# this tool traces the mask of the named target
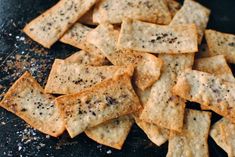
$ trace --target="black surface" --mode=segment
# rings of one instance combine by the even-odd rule
[[[160,147],[156,146],[149,141],[144,133],[136,126],[133,127],[121,151],[116,150],[100,145],[89,139],[83,134],[73,139],[70,139],[67,133],[59,138],[46,137],[45,135],[29,127],[21,120],[12,114],[0,108],[0,156],[20,156],[24,157],[29,156],[37,156],[42,157],[46,156],[65,157],[70,157],[74,156],[85,157],[108,156],[141,157],[145,156],[149,157],[153,156],[158,157],[164,157],[167,152],[167,143]],[[21,29],[25,26],[26,23],[57,2],[56,0],[0,0],[0,94],[5,92],[16,79],[21,75],[24,70],[29,70],[43,86],[54,58],[64,58],[72,53],[76,51],[76,49],[61,43],[56,43],[50,50],[42,48],[42,47],[32,41],[22,33]],[[207,27],[224,32],[235,34],[235,20],[234,16],[235,4],[235,0],[201,0],[200,2],[212,10],[210,21]],[[222,149],[217,146],[211,138],[209,138],[209,142],[210,156],[225,157],[226,153]],[[212,119],[213,123],[221,117],[213,113]],[[190,108],[198,108],[198,104],[190,104],[186,106]],[[231,67],[234,71],[234,66]]]

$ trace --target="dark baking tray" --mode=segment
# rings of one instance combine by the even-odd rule
[[[46,80],[54,58],[64,58],[77,51],[77,49],[58,42],[49,50],[42,47],[28,38],[22,31],[25,24],[57,2],[57,0],[0,0],[0,95],[0,100],[4,93],[11,85],[25,70],[29,70],[37,79],[41,85],[45,85]],[[31,128],[24,122],[12,114],[1,108],[0,111],[0,157],[7,156],[21,157],[34,156],[43,157],[47,156],[62,157],[71,157],[75,156],[84,157],[112,156],[135,157],[149,157],[153,156],[158,157],[164,157],[167,152],[167,143],[160,147],[155,146],[138,127],[134,125],[121,151],[115,150],[111,148],[104,146],[98,144],[82,134],[73,139],[70,139],[67,133],[58,138],[53,138],[45,135]],[[198,1],[212,10],[212,12],[208,26],[208,28],[215,29],[224,32],[235,34],[235,18],[234,14],[235,8],[235,0],[202,0]],[[215,143],[210,137],[209,139],[209,144],[210,156],[225,157],[226,153],[219,147]],[[198,104],[194,103],[187,103],[187,108],[198,108]],[[212,123],[221,118],[213,112]],[[232,64],[231,67],[234,71],[235,67]]]

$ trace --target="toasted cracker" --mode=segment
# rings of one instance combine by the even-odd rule
[[[197,40],[197,32],[195,24],[188,24],[172,26],[161,25],[157,25],[143,22],[135,20],[125,19],[122,24],[117,46],[121,49],[129,49],[139,51],[155,53],[167,53],[172,54],[189,53],[193,53],[198,51]]]
[[[167,0],[167,4],[172,17],[174,17],[176,13],[180,10],[181,6],[181,5],[178,1],[172,0]]]
[[[206,30],[205,33],[206,39],[209,49],[209,55],[211,56],[220,55],[224,55],[226,59],[229,63],[235,63],[235,35],[231,34],[224,33],[213,30]]]
[[[177,83],[173,88],[173,93],[187,100],[199,103],[203,105],[217,113],[229,119],[234,122],[235,122],[235,102],[234,104],[235,98],[235,84],[233,83],[224,82],[223,80],[216,76],[211,74],[194,70],[187,70],[183,72],[182,72],[180,76],[179,75]]]
[[[233,82],[235,83],[235,79],[231,70],[226,61],[224,56],[223,55],[220,55],[216,56],[205,58],[195,60],[194,68],[197,70],[205,72],[216,75],[218,77],[224,80],[224,81]],[[204,110],[208,110],[208,107],[201,105],[201,109]]]
[[[205,72],[216,75],[217,76],[224,80],[230,82],[234,82],[235,84],[235,79],[231,70],[226,61],[224,56],[222,55],[218,55],[216,56],[205,58],[195,60],[194,68],[197,70]]]
[[[28,24],[25,27],[23,31],[31,38],[35,41],[47,48],[50,48],[70,27],[84,14],[95,4],[96,0],[61,0],[55,5],[51,8],[36,18]]]
[[[171,15],[166,3],[165,0],[156,0],[124,0],[100,0],[100,2],[95,5],[95,7],[93,15],[93,20],[98,23],[103,23],[105,22],[113,24],[118,24],[122,23],[122,19],[126,17],[143,21],[154,23],[165,24],[169,24],[171,20]]]
[[[133,122],[134,122],[132,117],[127,115],[108,121],[107,123],[101,124],[92,128],[86,130],[85,132],[88,137],[101,144],[117,149],[121,150],[122,146],[123,145],[128,134],[132,126]]]
[[[215,123],[212,127],[210,131],[210,135],[216,143],[218,145],[227,152],[228,156],[229,157],[234,157],[235,155],[235,124],[231,122],[225,118],[222,118],[222,119]]]
[[[133,72],[133,67],[131,66],[126,67],[124,66],[97,66],[81,65],[74,63],[66,63],[64,60],[56,59],[52,67],[47,83],[45,87],[45,92],[47,93],[60,94],[70,94],[77,93],[84,89],[92,86],[106,79],[112,78],[114,76],[126,73],[130,75],[131,76]]]
[[[168,149],[167,157],[209,157],[208,142],[208,133],[209,135],[211,113],[203,111],[199,111],[187,109],[185,113],[184,124],[184,126],[182,132],[180,133],[173,131],[170,132],[170,135]]]
[[[147,122],[155,124],[161,127],[178,131],[181,131],[183,126],[183,119],[185,108],[185,100],[173,95],[171,91],[172,87],[174,86],[177,79],[177,75],[182,71],[187,68],[192,68],[194,58],[192,54],[171,55],[167,54],[162,54],[158,57],[163,60],[164,64],[162,72],[160,79],[153,84],[148,101],[141,114],[139,118]]]
[[[98,24],[94,22],[93,19],[93,13],[94,7],[93,7],[83,15],[79,20],[80,23],[88,25],[96,25]]]
[[[88,129],[104,122],[118,117],[124,115],[129,114],[136,111],[140,109],[141,107],[139,100],[132,87],[129,75],[125,74],[126,75],[120,75],[111,79],[105,80],[98,84],[88,89],[76,94],[62,96],[56,99],[56,103],[60,108],[63,117],[66,123],[66,128],[70,136],[74,137],[87,129]]]
[[[193,23],[196,25],[198,34],[198,43],[200,44],[202,40],[207,24],[209,20],[210,10],[207,8],[196,2],[192,0],[185,0],[183,5],[179,11],[176,14],[172,20],[170,24],[171,25],[173,26],[179,24],[189,24]]]
[[[46,134],[48,134],[54,137],[57,137],[64,132],[65,126],[63,120],[60,116],[60,112],[57,106],[54,105],[54,97],[50,95],[43,93],[43,89],[31,75],[30,73],[26,72],[12,85],[12,86],[5,95],[3,99],[0,104],[0,106],[13,113],[22,119],[34,128]]]
[[[93,66],[97,66],[106,65],[108,62],[104,57],[96,54],[81,50],[82,51],[79,51],[66,58],[65,61],[67,63],[73,63],[89,65]]]
[[[162,65],[162,61],[153,55],[146,53],[142,53],[134,51],[128,50],[119,50],[116,48],[116,44],[119,33],[118,31],[114,29],[112,25],[108,24],[100,24],[97,28],[90,32],[87,36],[87,41],[88,41],[96,46],[100,49],[110,62],[114,64],[115,65],[124,65],[133,64],[136,68],[135,67],[134,80],[135,82],[138,87],[143,90],[149,87],[159,78]]]

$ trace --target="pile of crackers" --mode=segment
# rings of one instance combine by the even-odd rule
[[[57,4],[26,25],[23,31],[32,39],[48,49],[58,40],[82,50],[64,59],[55,59],[46,84],[45,88],[41,87],[29,72],[25,72],[13,85],[6,94],[0,105],[21,118],[33,127],[46,134],[57,137],[66,130],[72,138],[84,132],[90,138],[97,142],[120,150],[134,122],[146,133],[150,140],[158,146],[169,140],[168,152],[167,157],[197,156],[204,157],[209,156],[208,149],[208,139],[209,133],[216,143],[226,151],[230,157],[235,156],[235,79],[227,63],[235,63],[235,35],[220,32],[206,29],[210,13],[209,9],[192,0],[185,0],[182,6],[176,1],[170,0],[60,0]],[[196,102],[201,105],[201,110],[186,109],[186,101]],[[211,127],[211,111],[224,117]],[[207,43],[205,52],[198,50],[204,35]]]

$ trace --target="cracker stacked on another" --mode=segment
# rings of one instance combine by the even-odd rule
[[[24,32],[34,40],[48,48],[58,40],[64,43],[82,49],[64,60],[56,59],[53,65],[44,91],[27,71],[9,90],[0,105],[15,114],[40,131],[57,137],[66,129],[72,138],[83,132],[90,138],[97,142],[120,150],[134,122],[143,130],[151,141],[159,146],[169,140],[167,157],[196,156],[209,157],[207,140],[209,132],[218,145],[222,147],[230,156],[234,156],[235,139],[235,88],[234,77],[227,63],[234,63],[235,36],[211,30],[205,30],[209,19],[210,10],[193,0],[186,0],[182,6],[174,0],[71,0],[65,1],[63,0],[24,27]],[[198,102],[203,110],[211,110],[225,118],[214,124],[210,132],[211,116],[210,111],[203,111],[187,109],[186,101]],[[201,51],[199,56],[207,57],[194,60],[205,31],[208,48],[206,52]],[[56,98],[48,94],[61,94]],[[93,29],[85,24],[97,26]]]

